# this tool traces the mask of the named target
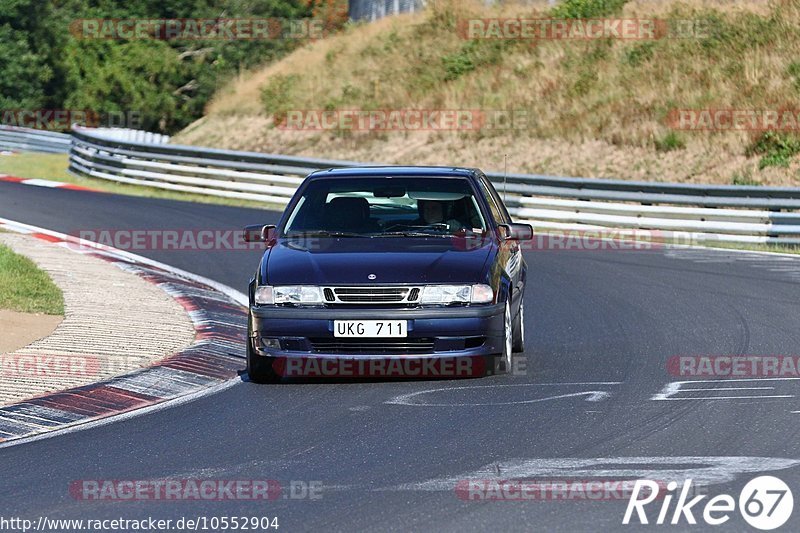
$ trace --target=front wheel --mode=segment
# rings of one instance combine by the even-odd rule
[[[524,301],[521,297],[518,313],[513,323],[513,352],[524,352],[525,343],[524,336],[525,336],[524,327],[525,329],[524,320]]]
[[[256,354],[252,348],[250,341],[248,341],[247,354],[247,372],[251,382],[262,384],[267,383],[275,383],[280,381],[280,377],[275,371],[273,365],[274,359],[270,357],[263,357]]]
[[[513,357],[513,327],[511,315],[510,301],[507,301],[505,306],[503,336],[503,351],[501,357],[497,359],[497,373],[502,372],[509,373],[512,371]]]

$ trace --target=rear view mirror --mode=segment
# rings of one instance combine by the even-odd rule
[[[243,237],[245,242],[268,242],[274,238],[274,231],[276,227],[275,225],[260,225],[249,225],[244,228]]]
[[[533,239],[533,228],[530,224],[516,223],[512,223],[510,224],[505,224],[500,226],[501,230],[501,234],[504,240],[524,241]]]
[[[405,196],[406,192],[405,188],[401,187],[382,187],[374,189],[373,196],[377,198],[399,198]]]

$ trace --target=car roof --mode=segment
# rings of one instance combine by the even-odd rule
[[[474,168],[435,166],[360,166],[358,167],[333,168],[315,171],[307,177],[314,179],[320,178],[347,177],[384,177],[388,176],[403,177],[476,177],[480,171]]]

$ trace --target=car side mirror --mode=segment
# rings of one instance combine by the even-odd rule
[[[504,224],[499,226],[501,230],[501,238],[504,240],[508,240],[521,241],[534,239],[532,238],[534,233],[533,228],[530,224],[516,223],[509,224]]]
[[[274,237],[274,231],[276,227],[275,225],[249,225],[244,228],[243,235],[244,242],[270,242]]]

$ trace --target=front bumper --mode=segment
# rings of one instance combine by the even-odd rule
[[[249,326],[251,349],[256,356],[276,358],[287,357],[352,359],[485,357],[499,355],[503,349],[504,304],[459,307],[417,308],[314,308],[251,306]],[[341,339],[333,337],[334,320],[360,320],[407,320],[408,337],[399,339],[383,339],[372,348],[370,339]],[[281,347],[273,346],[277,342]]]

